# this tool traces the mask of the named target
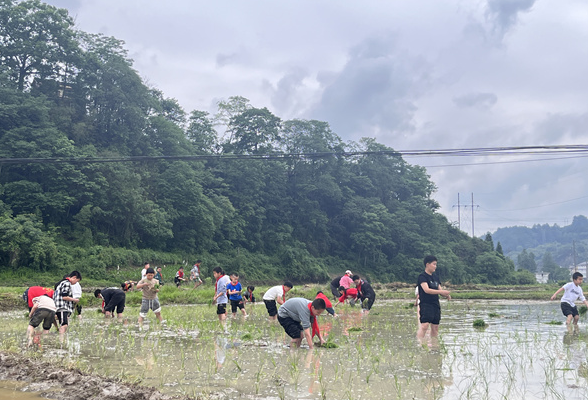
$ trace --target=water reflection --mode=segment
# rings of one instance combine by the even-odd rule
[[[171,394],[223,393],[226,398],[264,398],[313,399],[332,398],[373,399],[544,398],[588,399],[588,326],[581,319],[579,332],[568,333],[565,327],[546,324],[561,317],[559,311],[548,303],[466,302],[454,301],[446,306],[438,340],[428,340],[425,346],[420,346],[415,337],[415,309],[406,307],[406,302],[379,302],[372,313],[364,317],[358,309],[342,308],[339,318],[320,317],[319,324],[323,334],[337,344],[339,348],[291,349],[286,345],[289,341],[279,325],[269,323],[262,307],[252,307],[249,319],[231,321],[227,334],[219,333],[218,322],[213,310],[206,307],[167,307],[168,326],[153,324],[150,329],[140,330],[135,322],[125,325],[89,314],[81,321],[72,324],[62,346],[56,333],[40,337],[36,352],[39,356],[98,370],[103,374],[141,380]],[[23,333],[27,323],[25,318],[0,314],[0,337],[5,346],[22,346],[26,350],[26,338]],[[472,327],[473,319],[484,318],[490,325],[481,332]]]

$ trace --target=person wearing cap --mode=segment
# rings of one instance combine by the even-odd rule
[[[339,282],[339,287],[344,287],[345,289],[349,289],[354,282],[353,283],[352,277],[353,275],[351,271],[349,270],[348,270],[344,273],[346,274],[342,276]]]

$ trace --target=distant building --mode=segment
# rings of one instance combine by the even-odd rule
[[[549,273],[540,272],[535,274],[536,280],[539,283],[548,283]]]
[[[587,276],[587,272],[588,262],[584,262],[582,263],[578,263],[577,265],[577,269],[572,265],[567,268],[569,269],[571,274],[572,274],[575,272],[579,272],[585,277]]]

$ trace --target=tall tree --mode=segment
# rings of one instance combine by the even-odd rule
[[[280,138],[279,131],[281,124],[281,119],[272,114],[267,108],[251,108],[238,115],[231,118],[230,125],[230,129],[235,142],[227,144],[228,149],[240,154],[248,153],[253,154],[264,152],[271,152],[276,146]]]
[[[214,128],[214,123],[208,112],[193,110],[190,115],[188,127],[186,131],[187,138],[191,141],[194,146],[195,150],[198,154],[208,154],[217,152],[218,148],[218,136],[216,131]]]
[[[20,91],[30,88],[34,78],[42,79],[64,77],[70,64],[70,56],[78,50],[74,39],[73,21],[68,15],[66,9],[59,9],[36,0],[17,1],[13,0],[0,0],[0,63],[8,68],[8,73]]]

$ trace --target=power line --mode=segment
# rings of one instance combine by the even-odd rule
[[[316,159],[334,157],[379,156],[428,157],[440,157],[505,156],[567,154],[579,154],[572,157],[562,157],[565,158],[588,157],[588,145],[559,145],[555,146],[528,146],[477,148],[439,149],[433,150],[399,150],[336,152],[290,153],[251,154],[215,154],[171,156],[139,156],[117,157],[81,157],[21,158],[0,158],[0,164],[79,164],[102,163],[133,162],[221,160],[279,160],[302,159]],[[488,163],[475,163],[437,166],[432,167],[483,165]],[[541,160],[532,160],[504,161],[488,162],[489,163],[528,162]],[[542,159],[542,161],[557,159],[555,158]]]
[[[588,196],[583,196],[577,198],[565,200],[558,202],[550,203],[541,205],[525,207],[525,208],[510,209],[504,210],[499,210],[487,209],[487,211],[504,212],[515,211],[519,211],[531,209],[539,208],[566,203],[582,199],[588,198]]]

